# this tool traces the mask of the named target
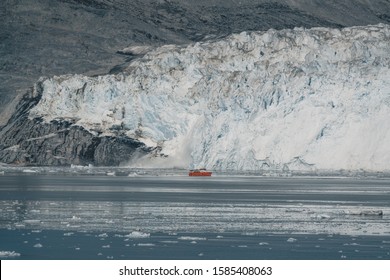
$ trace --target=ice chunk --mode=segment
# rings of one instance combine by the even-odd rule
[[[138,243],[137,246],[144,247],[152,247],[156,245],[152,243],[151,243]]]
[[[288,238],[287,241],[288,242],[292,243],[297,241],[297,239],[293,238]]]
[[[146,238],[150,237],[150,234],[148,233],[146,233],[138,231],[134,231],[129,234],[124,236],[124,237],[133,238]]]
[[[366,216],[383,216],[383,211],[381,210],[363,210],[365,211],[361,211],[359,215]]]
[[[0,256],[1,258],[5,258],[20,257],[21,255],[21,254],[14,251],[0,251]]]
[[[30,169],[25,169],[21,172],[26,173],[37,173],[38,171]]]
[[[206,238],[202,237],[197,237],[187,236],[183,236],[178,238],[180,240],[189,240],[191,241],[196,240],[198,241],[203,240],[207,240]]]

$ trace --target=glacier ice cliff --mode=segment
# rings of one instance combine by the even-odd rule
[[[53,164],[80,164],[115,165],[122,164],[141,167],[203,167],[220,170],[255,170],[272,169],[295,170],[338,169],[382,171],[390,169],[390,42],[390,25],[380,25],[337,29],[325,28],[274,30],[263,32],[244,32],[221,39],[201,42],[185,46],[167,45],[148,52],[141,58],[135,60],[120,74],[91,77],[76,74],[41,78],[21,103],[18,110],[0,133],[0,160],[8,163]]]

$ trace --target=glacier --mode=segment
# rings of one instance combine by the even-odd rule
[[[376,25],[338,29],[326,28],[271,30],[259,32],[244,32],[223,38],[183,45],[168,45],[153,49],[131,63],[122,73],[92,77],[77,74],[41,78],[35,86],[31,97],[40,99],[28,112],[29,120],[40,119],[44,123],[66,120],[97,137],[116,137],[120,135],[133,139],[151,148],[149,153],[132,154],[121,165],[139,167],[171,167],[190,168],[203,167],[215,170],[341,170],[358,170],[379,171],[390,170],[390,70],[390,25]],[[53,137],[53,131],[38,137]],[[15,145],[6,149],[19,148]]]

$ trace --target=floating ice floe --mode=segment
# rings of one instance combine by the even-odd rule
[[[37,171],[35,170],[30,169],[26,169],[21,172],[26,173],[37,173]]]
[[[152,243],[151,243],[138,243],[137,246],[144,247],[152,247],[156,245]]]
[[[325,214],[319,214],[321,215],[317,215],[317,219],[330,219],[330,216]]]
[[[383,216],[383,211],[381,210],[358,210],[356,211],[349,211],[345,212],[345,214],[350,215],[370,216]]]
[[[203,240],[207,240],[206,238],[202,237],[195,237],[187,236],[183,236],[178,238],[180,240],[187,240],[192,241],[196,240],[198,241]]]
[[[3,258],[19,257],[20,257],[21,254],[14,251],[0,251],[0,257]]]
[[[367,216],[383,216],[383,211],[381,210],[364,210],[366,211],[362,211],[361,210],[360,215]]]
[[[42,244],[38,243],[33,246],[35,248],[41,248],[44,246]]]
[[[134,231],[129,234],[124,236],[124,237],[133,238],[149,238],[150,236],[150,234],[148,233],[146,233],[138,231]]]
[[[297,241],[298,240],[294,238],[290,238],[286,241],[292,243]]]
[[[40,224],[41,221],[39,220],[34,220],[30,219],[32,220],[24,220],[24,223],[29,224]]]

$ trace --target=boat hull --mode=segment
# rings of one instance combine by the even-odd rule
[[[212,174],[212,172],[211,172],[205,171],[207,172],[189,172],[189,176],[200,177],[211,176]]]

